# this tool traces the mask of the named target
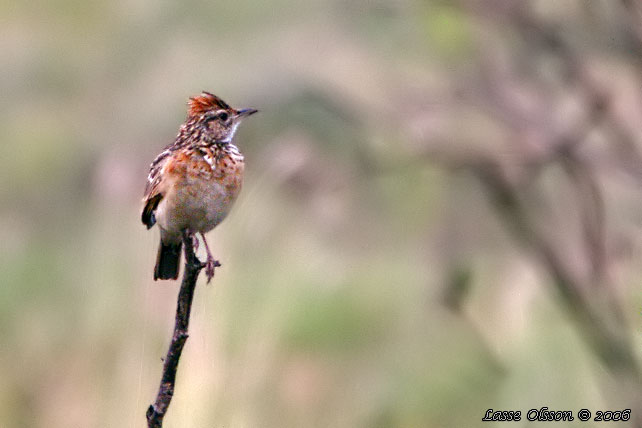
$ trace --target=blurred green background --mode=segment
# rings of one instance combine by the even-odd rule
[[[639,353],[642,226],[640,183],[642,32],[638,5],[627,1],[533,1],[295,0],[216,2],[211,1],[0,1],[0,123],[2,147],[0,186],[0,427],[143,427],[146,408],[155,397],[173,322],[178,283],[152,281],[159,233],[140,224],[141,200],[150,161],[173,139],[185,115],[187,98],[207,89],[236,107],[255,107],[262,111],[241,126],[235,141],[247,157],[245,187],[229,218],[207,236],[222,266],[209,286],[201,279],[195,297],[190,334],[179,369],[176,393],[165,422],[166,427],[449,427],[504,426],[480,421],[488,408],[526,411],[544,406],[560,410],[620,410],[636,400]],[[588,170],[596,215],[587,219],[573,179]],[[588,304],[616,324],[583,317],[585,300],[568,297],[567,290],[586,292]],[[532,226],[521,224],[511,194],[525,207]],[[580,174],[569,173],[567,158],[581,160]],[[571,281],[555,270],[555,257],[562,258]],[[514,185],[513,191],[492,199],[501,183]],[[555,251],[550,256],[537,238],[543,234]],[[611,340],[624,346],[609,357]],[[607,329],[592,342],[594,325]],[[630,390],[621,386],[620,378],[633,379]]]

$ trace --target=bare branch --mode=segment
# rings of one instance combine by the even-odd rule
[[[178,298],[174,330],[172,338],[164,363],[161,381],[157,397],[153,405],[149,406],[146,415],[149,428],[160,428],[174,393],[176,374],[180,357],[188,335],[188,328],[191,309],[196,283],[200,272],[205,266],[196,256],[194,252],[192,236],[189,232],[183,230],[183,239],[185,259],[185,268]],[[221,266],[218,262],[214,266]]]

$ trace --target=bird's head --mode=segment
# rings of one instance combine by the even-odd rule
[[[203,91],[200,95],[189,98],[188,106],[189,105],[188,117],[196,120],[199,126],[203,131],[205,136],[214,141],[224,143],[230,143],[237,128],[243,119],[259,111],[251,108],[241,109],[235,109],[231,107],[220,98],[208,92]]]

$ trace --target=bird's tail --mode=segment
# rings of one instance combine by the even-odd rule
[[[161,241],[158,252],[157,260],[154,273],[154,280],[161,279],[161,280],[170,279],[177,279],[179,271],[180,256],[182,245],[182,240],[177,243],[169,244],[164,243]]]

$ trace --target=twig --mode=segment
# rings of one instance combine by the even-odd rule
[[[185,268],[178,298],[174,330],[172,338],[164,363],[160,387],[154,404],[149,406],[146,415],[149,428],[160,428],[174,393],[176,373],[180,357],[185,343],[188,337],[188,325],[196,282],[200,272],[205,266],[196,256],[194,252],[192,236],[189,232],[183,231],[183,239],[185,258]]]

